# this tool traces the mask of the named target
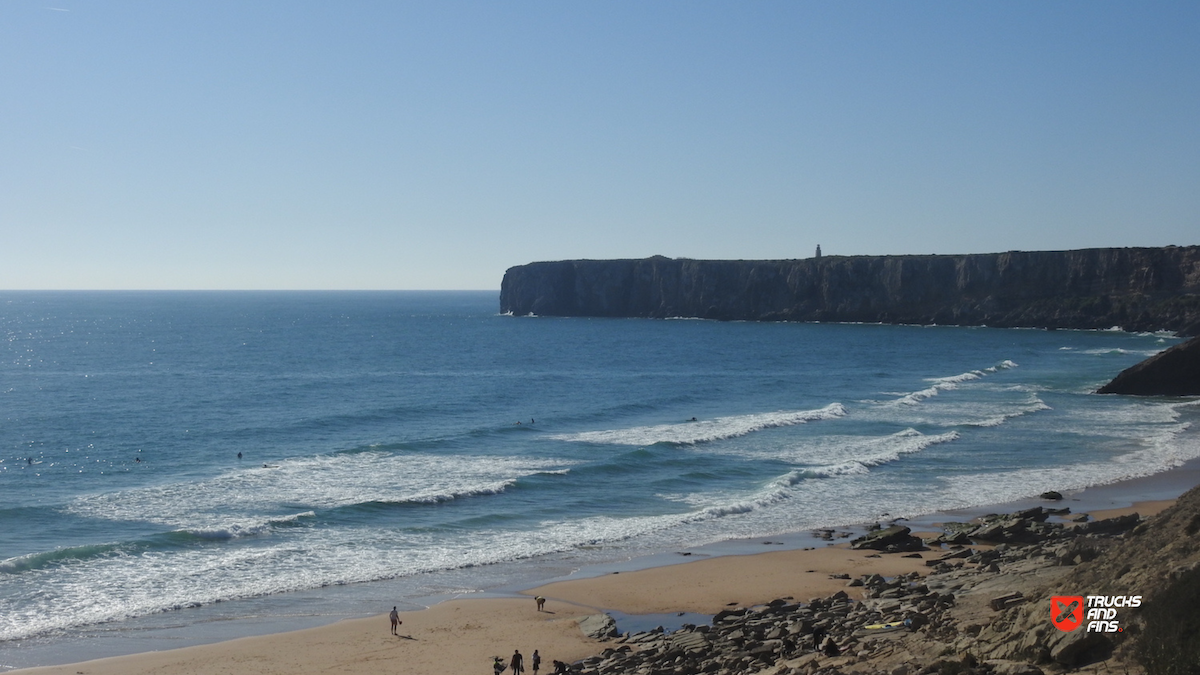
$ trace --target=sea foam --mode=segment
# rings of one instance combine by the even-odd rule
[[[644,446],[662,443],[689,445],[729,439],[743,436],[766,429],[797,425],[812,421],[835,419],[846,415],[846,409],[841,403],[832,403],[822,408],[813,410],[783,411],[733,416],[679,423],[567,434],[556,434],[545,437],[552,440],[617,445]]]

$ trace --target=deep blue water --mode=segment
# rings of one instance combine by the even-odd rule
[[[480,590],[499,570],[556,569],[739,537],[768,535],[1004,501],[1159,472],[1200,455],[1194,402],[1101,396],[1089,393],[1122,369],[1176,342],[1164,335],[976,328],[512,317],[498,315],[496,293],[7,293],[0,294],[0,323],[5,339],[0,368],[0,659],[31,642],[46,644],[91,630],[112,631],[166,613],[183,626],[221,603],[227,613],[272,611],[270,602],[347,584],[416,595]]]

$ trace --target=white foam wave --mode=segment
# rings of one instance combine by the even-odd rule
[[[1024,469],[955,478],[947,490],[947,496],[964,505],[981,505],[1006,502],[1035,495],[1048,490],[1068,491],[1148,476],[1179,467],[1189,460],[1200,458],[1200,444],[1194,434],[1184,434],[1191,426],[1186,423],[1168,425],[1141,438],[1137,449],[1102,462],[1090,462],[1033,469]]]
[[[242,522],[237,519],[253,514],[333,508],[372,503],[437,503],[461,498],[502,493],[519,478],[545,471],[561,470],[570,462],[530,458],[366,452],[348,455],[328,455],[285,460],[276,467],[235,470],[207,480],[163,485],[81,497],[67,507],[71,512],[87,517],[155,523],[195,532],[220,532]],[[250,524],[240,531],[252,533],[257,525]]]
[[[257,536],[268,533],[273,529],[283,525],[294,524],[302,519],[315,517],[315,512],[311,511],[286,516],[264,519],[240,519],[220,527],[210,528],[198,528],[183,530],[188,533],[199,538],[221,540]]]
[[[966,425],[986,428],[999,426],[1010,420],[1035,412],[1053,409],[1035,394],[1030,394],[1030,400],[1016,410],[1011,410],[980,419],[976,419],[966,422]]]
[[[816,454],[830,461],[825,464],[796,468],[774,479],[750,496],[725,498],[720,495],[698,495],[682,500],[698,508],[694,514],[686,518],[686,522],[697,522],[708,519],[747,513],[769,507],[792,498],[796,493],[796,486],[806,481],[868,474],[872,468],[895,462],[905,455],[917,453],[931,446],[956,440],[961,436],[955,431],[934,435],[926,435],[910,428],[887,436],[862,438],[836,437],[824,439],[823,443],[798,451],[797,456],[812,456]]]
[[[1158,432],[1156,427],[1178,423],[1182,407],[1178,404],[1165,404],[1153,401],[1133,400],[1126,398],[1095,396],[1095,405],[1074,410],[1070,418],[1061,422],[1055,431],[1083,436],[1103,435],[1109,438],[1139,441]]]
[[[445,492],[435,491],[418,494],[398,500],[382,500],[382,503],[395,504],[435,504],[463,498],[501,494],[518,481],[515,477],[506,480],[500,481],[481,487],[463,489],[452,492]]]
[[[545,437],[553,440],[635,446],[646,446],[658,443],[669,443],[689,445],[744,436],[765,429],[795,425],[813,421],[833,419],[847,415],[845,407],[839,403],[833,403],[817,410],[783,411],[724,417],[700,421],[568,434],[556,434]]]
[[[896,461],[904,455],[916,453],[936,444],[950,442],[960,439],[960,434],[954,431],[935,435],[924,435],[911,428],[888,437],[876,446],[880,449],[873,453],[834,464],[810,468],[803,471],[806,477],[825,478],[849,475],[860,475],[868,473],[871,468]]]
[[[936,396],[943,391],[957,389],[960,384],[980,379],[988,375],[1007,369],[1018,367],[1016,363],[1010,360],[1005,360],[998,364],[984,369],[965,372],[957,375],[937,378],[929,378],[925,381],[931,382],[932,386],[921,390],[902,395],[889,403],[904,405],[916,405],[928,398]]]

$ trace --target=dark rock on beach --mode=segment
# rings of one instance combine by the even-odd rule
[[[1174,346],[1123,371],[1110,382],[1097,391],[1101,394],[1122,394],[1164,396],[1177,396],[1200,395],[1200,336]]]
[[[851,542],[851,549],[870,549],[891,552],[912,552],[926,549],[923,541],[919,538],[912,535],[910,528],[899,525],[893,525],[887,528],[870,532],[862,537],[855,539]]]
[[[1118,326],[1128,330],[1188,330],[1200,324],[1200,246],[1182,247],[1099,249],[959,255],[839,256],[792,260],[734,261],[673,259],[660,256],[631,260],[582,260],[532,263],[507,269],[501,287],[500,311],[520,315],[615,317],[690,317],[727,320],[854,322],[1094,329]]]
[[[1043,675],[1070,672],[1125,674],[1189,673],[1200,660],[1200,643],[1195,640],[1200,621],[1194,610],[1200,596],[1200,491],[1199,487],[1182,496],[1175,506],[1148,520],[1134,514],[1081,526],[1047,522],[1048,509],[991,515],[973,523],[946,523],[947,535],[958,537],[981,529],[1019,532],[1012,542],[991,547],[936,551],[926,577],[915,573],[886,578],[876,574],[858,576],[850,583],[858,599],[844,591],[800,604],[787,597],[759,606],[730,608],[714,616],[711,625],[686,625],[671,634],[659,629],[612,637],[602,653],[563,668],[578,675],[726,675],[760,673],[767,675],[944,675]],[[1059,631],[1050,621],[1050,595],[1141,595],[1146,601],[1140,609],[1121,609],[1122,632]],[[856,542],[888,541],[887,547],[912,535],[895,525]],[[612,635],[613,629],[601,617],[589,617],[588,632]]]

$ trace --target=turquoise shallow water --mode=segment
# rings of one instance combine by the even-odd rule
[[[1176,342],[1166,335],[913,326],[726,323],[680,320],[518,318],[498,315],[496,293],[6,293],[0,296],[0,322],[6,338],[0,372],[0,666],[35,664],[48,646],[86,641],[101,655],[103,640],[152,627],[160,636],[232,619],[290,617],[289,624],[552,576],[585,565],[715,542],[996,503],[1164,471],[1200,455],[1195,402],[1096,396],[1090,392],[1124,368]]]

